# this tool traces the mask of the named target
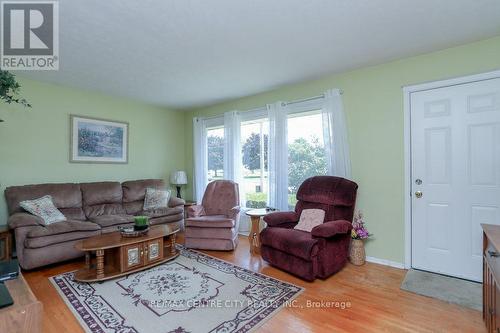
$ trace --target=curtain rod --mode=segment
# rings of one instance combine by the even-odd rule
[[[293,100],[289,102],[282,102],[282,105],[286,106],[287,105],[296,104],[298,103],[311,101],[324,98],[326,94],[322,94],[317,96],[301,99]],[[258,111],[268,108],[265,106],[261,106],[263,107],[258,107],[251,109],[250,109],[243,111],[237,111],[240,112],[245,112]],[[217,118],[225,116],[222,114],[218,115],[217,115],[206,117],[199,117],[197,118],[210,119]],[[340,95],[343,95],[343,90],[339,90]]]
[[[281,104],[285,105],[288,105],[295,104],[303,102],[311,101],[324,98],[325,96],[325,94],[322,94],[317,96],[301,99],[293,100],[289,102],[284,102]],[[343,90],[339,90],[339,92],[342,96],[343,93]]]

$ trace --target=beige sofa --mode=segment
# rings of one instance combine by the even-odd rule
[[[146,188],[150,187],[157,188],[165,187],[163,180],[155,179],[128,181],[123,183],[115,182],[104,182],[73,184],[46,184],[9,187],[4,191],[10,216],[8,220],[9,228],[14,230],[17,255],[21,268],[30,269],[82,256],[82,252],[75,249],[75,245],[79,240],[104,233],[116,231],[119,226],[133,225],[134,215],[149,215],[151,225],[174,223],[182,227],[184,217],[184,201],[175,197],[171,197],[167,208],[154,211],[142,211]],[[44,226],[41,219],[24,211],[19,205],[21,201],[35,199],[46,195],[51,195],[56,206],[66,217],[67,221]]]

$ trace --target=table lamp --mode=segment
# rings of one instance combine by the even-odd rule
[[[176,171],[171,174],[170,179],[170,183],[174,185],[176,185],[177,193],[177,197],[181,199],[181,185],[183,185],[187,184],[187,175],[185,171]]]

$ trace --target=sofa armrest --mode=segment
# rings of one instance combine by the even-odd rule
[[[334,221],[329,221],[317,226],[312,229],[311,233],[313,237],[322,238],[329,238],[334,236],[338,234],[349,234],[352,229],[352,224],[345,220],[338,220]]]
[[[168,203],[168,206],[172,208],[175,207],[180,206],[185,204],[185,200],[183,200],[183,199],[171,196]]]
[[[15,229],[21,227],[25,227],[40,226],[40,225],[44,226],[44,222],[43,219],[37,216],[27,213],[16,213],[12,215],[11,215],[8,220],[8,225],[10,229]]]
[[[192,205],[187,208],[187,217],[189,218],[194,217],[198,217],[204,215],[204,209],[202,205]]]
[[[231,209],[228,213],[227,216],[232,219],[236,219],[238,215],[240,212],[240,206],[236,206],[232,208]]]
[[[299,218],[299,215],[295,212],[289,211],[291,212],[274,212],[267,215],[263,218],[269,227],[287,227],[298,222]]]

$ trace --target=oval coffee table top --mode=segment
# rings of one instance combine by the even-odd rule
[[[75,247],[79,250],[84,251],[90,251],[106,249],[147,241],[153,239],[167,236],[178,232],[179,230],[178,226],[162,225],[155,226],[151,226],[149,232],[143,236],[130,238],[122,237],[119,231],[103,234],[88,238],[76,243]]]

